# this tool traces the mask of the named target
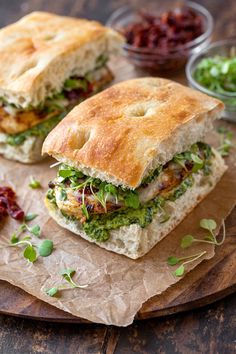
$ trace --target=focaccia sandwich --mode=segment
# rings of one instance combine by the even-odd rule
[[[44,142],[43,151],[59,161],[57,178],[49,183],[50,188],[46,197],[46,205],[50,214],[59,224],[86,239],[107,249],[135,259],[145,254],[176,226],[215,186],[227,168],[219,153],[205,142],[205,137],[213,127],[213,121],[220,116],[224,105],[218,100],[169,80],[154,78],[141,78],[120,83],[98,94],[75,107],[67,116],[49,135]]]
[[[42,158],[41,153],[42,143],[48,133],[65,115],[72,107],[99,90],[107,83],[111,81],[113,77],[106,64],[111,54],[117,54],[121,48],[124,39],[117,33],[105,27],[97,22],[60,16],[42,12],[34,12],[24,17],[19,21],[0,30],[0,154],[7,158],[27,163],[36,162]]]

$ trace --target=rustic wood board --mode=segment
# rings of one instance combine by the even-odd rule
[[[210,260],[201,264],[194,270],[185,276],[183,280],[167,290],[162,296],[156,296],[146,302],[138,313],[135,319],[143,319],[171,314],[203,306],[218,300],[236,291],[236,244],[235,240],[236,234],[236,207],[227,219],[226,223],[227,237],[223,247],[218,248],[214,257]],[[0,313],[17,316],[53,322],[74,322],[72,323],[87,322],[84,319],[78,318],[51,306],[41,301],[26,293],[22,290],[3,281],[0,281]],[[121,81],[133,77],[148,76],[147,73],[135,69],[123,59],[113,65],[113,70],[116,74],[116,81]],[[170,78],[185,84],[185,77],[183,71],[178,73]]]

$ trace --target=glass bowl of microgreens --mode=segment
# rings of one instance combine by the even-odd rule
[[[222,117],[231,121],[236,122],[236,38],[215,42],[206,49],[191,57],[186,66],[186,75],[190,86],[201,91],[202,92],[219,99],[225,103],[225,109]]]

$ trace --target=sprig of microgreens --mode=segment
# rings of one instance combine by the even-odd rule
[[[213,244],[217,246],[218,246],[222,245],[225,239],[226,233],[224,220],[222,224],[223,228],[223,234],[222,239],[219,243],[214,235],[214,231],[217,227],[217,224],[215,220],[211,219],[201,219],[200,222],[200,227],[203,229],[208,231],[208,233],[204,239],[198,239],[193,236],[189,234],[184,236],[181,241],[181,248],[185,249],[190,247],[193,243],[204,243]],[[167,262],[168,265],[173,266],[183,262],[179,267],[175,270],[174,275],[179,277],[183,275],[185,271],[185,265],[189,263],[193,262],[200,258],[205,254],[208,252],[204,251],[193,255],[182,257],[179,258],[175,256],[172,256],[168,257]]]
[[[92,183],[90,183],[90,188],[91,192],[95,199],[97,199],[100,203],[104,209],[105,213],[107,212],[106,202],[107,198],[108,197],[104,197],[103,193],[97,194],[95,194],[93,188]]]
[[[31,175],[30,180],[30,182],[28,186],[33,189],[38,189],[42,187],[40,182],[33,177]]]
[[[177,163],[188,172],[188,170],[186,166],[186,162],[189,161],[193,162],[193,165],[192,172],[196,172],[200,169],[202,169],[204,162],[198,155],[197,152],[186,151],[186,152],[178,154],[175,155],[173,160]]]
[[[129,190],[124,190],[109,183],[103,182],[98,179],[91,177],[86,177],[83,173],[68,166],[62,165],[59,170],[57,180],[59,183],[63,183],[67,179],[69,179],[71,183],[70,188],[74,190],[82,189],[82,204],[81,208],[84,215],[89,220],[89,212],[86,206],[85,199],[85,191],[86,187],[89,187],[94,198],[101,204],[104,209],[105,213],[107,213],[107,200],[110,196],[115,198],[116,203],[117,205],[119,201],[123,201],[126,207],[131,207],[135,209],[139,207],[140,202],[139,201],[138,192]],[[94,187],[99,190],[94,192]],[[85,178],[87,179],[80,181],[80,179],[84,179]]]
[[[80,285],[74,282],[73,279],[72,279],[76,272],[74,269],[68,268],[61,271],[60,270],[60,274],[63,278],[65,280],[70,284],[70,287],[62,285],[58,285],[58,286],[47,289],[45,289],[46,294],[52,297],[57,296],[61,290],[66,290],[78,288],[83,289],[89,286],[87,285],[89,284],[81,285]]]
[[[233,132],[230,130],[222,126],[223,127],[219,127],[217,130],[220,135],[220,145],[217,149],[217,151],[222,155],[220,156],[224,157],[228,156],[231,149],[232,148],[235,146],[232,141],[233,137]]]
[[[204,251],[193,255],[192,255],[179,258],[174,256],[168,257],[167,261],[168,265],[173,266],[181,263],[182,262],[183,262],[174,272],[173,274],[178,277],[184,276],[183,275],[185,271],[185,265],[186,265],[195,261],[200,258],[205,254],[208,252]]]
[[[1,248],[10,247],[23,247],[23,257],[30,262],[33,263],[37,260],[38,256],[44,257],[48,257],[52,252],[54,246],[52,240],[46,239],[39,243],[35,243],[31,236],[40,237],[41,230],[39,225],[34,225],[33,227],[29,227],[27,224],[23,224],[11,235],[10,244],[5,245],[1,245]],[[20,238],[21,234],[27,230],[31,235],[27,235],[21,239]]]
[[[217,246],[219,246],[223,244],[225,240],[226,233],[225,229],[225,225],[224,220],[222,224],[223,228],[223,234],[222,239],[220,242],[216,240],[216,238],[213,231],[216,229],[217,225],[214,219],[203,219],[201,220],[200,221],[200,227],[205,230],[209,231],[209,232],[204,239],[199,239],[189,234],[184,236],[181,241],[181,246],[183,249],[188,248],[194,243],[204,243],[213,244]]]
[[[23,232],[27,230],[30,233],[37,237],[40,237],[41,231],[41,229],[39,225],[37,224],[31,227],[29,226],[25,223],[24,223],[22,224],[21,224],[14,234],[15,235],[19,235]]]
[[[85,203],[85,190],[86,186],[84,186],[82,192],[82,205],[81,209],[83,213],[87,220],[88,218],[89,220],[89,215],[86,204]]]
[[[52,254],[53,248],[53,242],[50,240],[46,239],[42,241],[39,245],[34,244],[32,241],[32,237],[30,236],[25,236],[24,238],[18,241],[17,241],[15,237],[12,237],[10,245],[3,246],[6,247],[13,247],[26,246],[23,250],[23,257],[30,262],[33,263],[37,260],[38,256],[38,254],[42,257],[47,257]]]

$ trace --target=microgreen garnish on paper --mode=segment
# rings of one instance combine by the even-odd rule
[[[81,285],[80,285],[74,282],[73,279],[72,279],[76,272],[74,269],[68,268],[61,271],[60,274],[66,282],[70,284],[70,287],[62,285],[59,285],[55,287],[50,288],[45,290],[46,294],[52,297],[58,295],[58,293],[62,290],[66,290],[78,288],[82,289],[87,287],[88,285],[89,284]]]
[[[27,225],[26,224],[26,229],[32,234],[37,237],[39,237],[41,233],[41,229],[39,225],[36,224],[35,226],[31,227],[30,227]]]
[[[28,245],[25,249],[23,254],[24,258],[28,260],[29,262],[33,263],[35,262],[37,258],[37,254],[34,246],[32,245]]]
[[[53,241],[46,239],[39,242],[38,236],[39,238],[41,231],[39,224],[31,227],[26,224],[22,224],[11,236],[10,243],[11,244],[1,245],[1,248],[8,247],[23,247],[23,257],[30,262],[33,263],[37,260],[38,256],[45,257],[50,256],[53,250]],[[31,235],[27,235],[21,239],[21,235],[26,231],[30,232]],[[37,238],[33,238],[34,235]]]
[[[25,246],[23,253],[24,258],[30,262],[33,263],[35,262],[37,258],[37,254],[36,250],[35,245],[32,244],[30,235],[25,237],[21,240],[16,241],[16,238],[13,236],[11,240],[11,245],[12,247]]]
[[[33,213],[30,213],[26,214],[26,215],[24,219],[25,222],[28,222],[33,220],[39,215],[34,213]]]
[[[173,266],[182,263],[174,272],[174,275],[178,277],[183,276],[185,271],[185,265],[193,262],[200,258],[208,252],[204,251],[193,255],[177,258],[179,257],[172,256],[167,259],[167,264],[171,266]]]
[[[225,229],[225,225],[224,220],[222,224],[223,228],[223,233],[222,240],[219,242],[217,241],[213,231],[216,229],[217,225],[214,219],[201,219],[200,222],[200,227],[205,230],[209,232],[205,237],[204,239],[200,239],[196,238],[192,235],[186,235],[182,238],[181,242],[181,246],[183,249],[188,248],[194,243],[204,243],[213,244],[217,246],[218,246],[222,245],[225,239],[226,234]]]
[[[233,149],[234,145],[232,141],[233,137],[233,132],[228,129],[224,127],[219,127],[217,130],[220,135],[220,145],[217,149],[223,158],[224,157],[228,156],[231,149],[232,147]]]
[[[37,189],[41,188],[41,183],[37,180],[33,178],[35,177],[31,177],[29,185],[29,187],[33,189]]]
[[[199,225],[203,229],[207,231],[207,233],[204,239],[199,239],[190,234],[184,236],[181,241],[181,248],[184,249],[191,247],[193,243],[205,243],[212,244],[218,246],[222,245],[225,239],[226,233],[224,220],[222,224],[223,228],[223,234],[222,239],[220,242],[216,240],[214,233],[217,227],[217,222],[213,219],[201,219]],[[189,263],[193,262],[202,257],[208,251],[203,251],[193,255],[182,257],[172,256],[168,257],[167,262],[168,265],[173,266],[180,264],[180,266],[175,270],[174,275],[178,277],[182,276],[185,271],[185,265]]]
[[[50,256],[53,250],[53,242],[51,240],[47,239],[46,239],[41,242],[41,243],[38,247],[38,251],[40,256],[45,257],[46,257]]]

